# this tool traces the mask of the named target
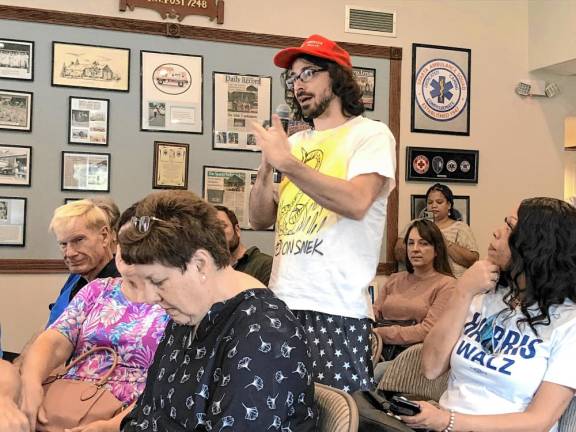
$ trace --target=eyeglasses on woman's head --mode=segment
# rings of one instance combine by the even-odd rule
[[[140,233],[144,233],[148,232],[151,226],[153,221],[166,222],[162,219],[158,218],[154,216],[149,216],[145,215],[139,217],[135,216],[130,219],[133,225]]]

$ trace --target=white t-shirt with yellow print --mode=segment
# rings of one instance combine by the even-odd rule
[[[305,194],[285,175],[280,185],[273,267],[269,286],[292,310],[309,310],[355,318],[374,318],[367,289],[374,276],[378,265],[383,232],[385,227],[388,195],[395,185],[395,139],[385,124],[362,117],[357,117],[336,128],[322,131],[308,130],[293,135],[290,139],[293,155],[308,166],[326,175],[347,180],[362,174],[377,173],[387,178],[387,183],[362,220],[353,220],[339,215],[322,207]]]

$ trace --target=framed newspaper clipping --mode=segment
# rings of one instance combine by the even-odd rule
[[[247,75],[233,73],[213,72],[213,149],[252,151],[261,151],[256,145],[255,135],[249,132],[251,122],[256,122],[260,124],[271,121],[271,84],[273,79],[269,76]]]
[[[110,154],[103,153],[69,152],[63,151],[62,156],[61,181],[61,191],[79,191],[110,192]]]
[[[188,172],[189,150],[189,145],[185,143],[162,142],[156,141],[154,144],[154,171],[153,188],[158,189],[187,189],[188,185]]]
[[[69,119],[68,142],[71,144],[86,144],[107,146],[109,139],[109,117],[110,103],[108,99],[100,99],[70,96],[69,103]]]
[[[26,228],[26,215],[27,199],[23,197],[12,197],[0,196],[0,246],[12,246],[21,247],[25,246]]]
[[[15,40],[0,38],[0,78],[5,79],[28,80],[33,80],[34,48],[34,41]]]
[[[33,94],[29,92],[0,90],[0,129],[16,131],[29,132],[32,130],[32,116]]]
[[[362,100],[364,104],[365,110],[370,111],[374,110],[375,93],[376,75],[376,69],[370,68],[357,67],[353,67],[352,71],[355,78],[362,92]]]
[[[412,44],[412,86],[411,109],[411,131],[416,132],[470,136],[471,58],[471,49],[421,44]]]
[[[130,53],[130,49],[102,46],[98,46],[60,42],[53,42],[52,86],[76,87],[112,91],[129,92]]]
[[[0,185],[17,186],[31,186],[31,163],[32,147],[28,146],[6,145],[0,144]]]
[[[141,130],[148,131],[155,131],[203,134],[203,109],[202,105],[203,79],[203,56],[145,51],[141,51]]]
[[[251,190],[256,180],[257,170],[249,169],[207,166],[204,166],[203,187],[203,198],[208,202],[214,205],[224,205],[236,214],[241,229],[252,229],[249,222],[249,198]]]

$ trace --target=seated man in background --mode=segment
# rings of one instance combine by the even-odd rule
[[[251,275],[268,287],[272,265],[272,257],[262,252],[255,246],[248,249],[241,243],[240,236],[241,230],[235,213],[231,210],[224,206],[217,205],[217,215],[219,220],[224,223],[224,230],[228,247],[231,255],[231,266],[236,270]]]
[[[112,228],[115,224],[119,215],[118,207],[111,200],[103,199],[86,199],[72,202],[56,209],[49,227],[54,233],[63,255],[64,261],[71,273],[55,303],[50,306],[51,310],[47,326],[53,323],[61,314],[80,289],[93,279],[119,276],[113,257],[113,252],[116,246],[115,235]]]
[[[30,430],[28,421],[26,417],[20,410],[18,406],[18,402],[20,393],[20,378],[17,369],[8,362],[0,359],[0,432],[29,432]]]

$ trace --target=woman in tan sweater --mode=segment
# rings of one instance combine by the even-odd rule
[[[448,260],[447,250],[442,234],[437,226],[429,220],[419,219],[411,222],[404,239],[406,250],[406,271],[393,274],[381,288],[374,309],[377,322],[375,330],[383,339],[384,344],[404,347],[422,342],[443,311],[451,295],[455,282]],[[401,351],[401,349],[385,350],[391,354],[385,360],[390,360]]]

